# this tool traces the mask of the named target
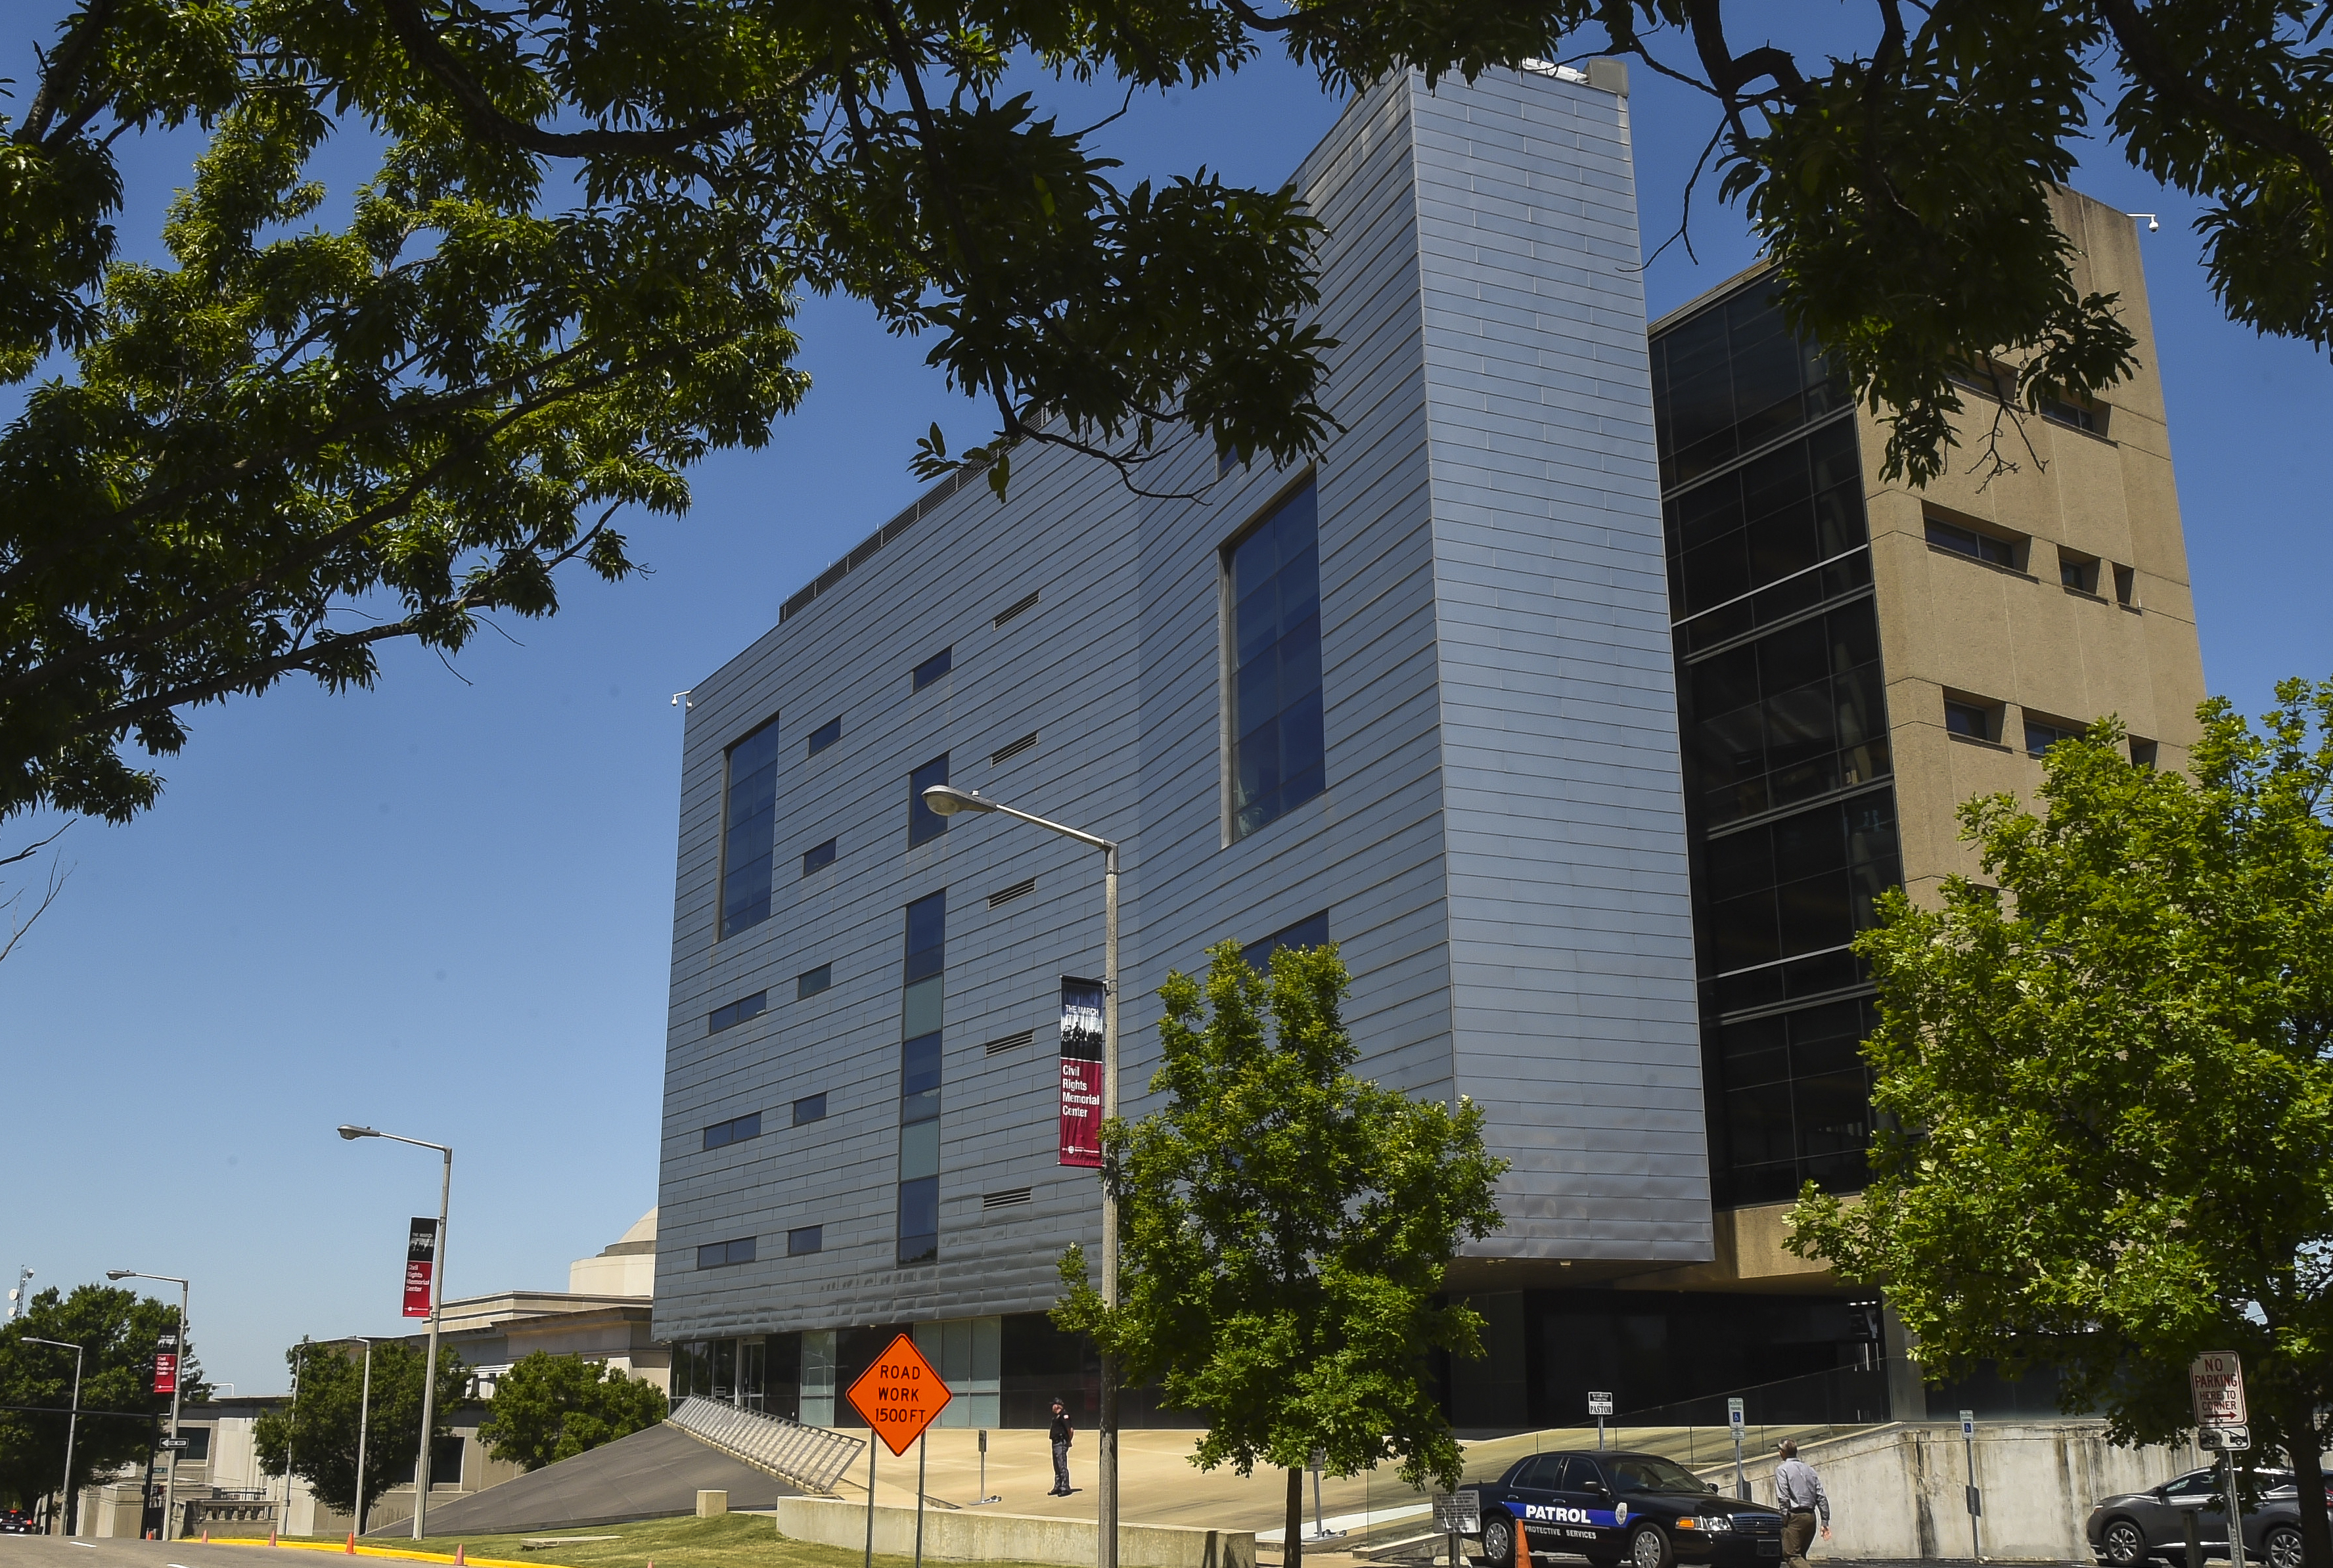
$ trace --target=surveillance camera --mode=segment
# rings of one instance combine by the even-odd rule
[[[2147,225],[2149,233],[2159,231],[2159,222],[2155,218],[2151,216]]]

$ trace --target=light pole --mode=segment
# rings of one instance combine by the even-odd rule
[[[454,1152],[449,1146],[379,1131],[369,1127],[343,1124],[337,1129],[342,1139],[381,1138],[436,1151],[442,1154],[441,1200],[432,1270],[429,1324],[421,1421],[421,1433],[416,1471],[416,1503],[411,1535],[417,1541],[424,1538],[430,1474],[431,1441],[434,1424],[434,1396],[442,1314],[442,1290],[445,1272],[451,1166]]]
[[[362,1343],[365,1349],[363,1374],[360,1397],[360,1432],[356,1466],[355,1533],[360,1537],[365,1532],[366,1501],[365,1473],[369,1413],[370,1364],[374,1340],[361,1336],[350,1336],[350,1342]]]
[[[60,1496],[60,1534],[70,1535],[72,1521],[71,1477],[72,1471],[72,1455],[77,1428],[78,1404],[82,1383],[84,1355],[83,1346],[24,1335],[24,1342],[46,1344],[61,1348],[72,1348],[76,1353],[76,1369],[69,1417],[68,1439],[65,1448],[64,1478]]]
[[[189,1288],[187,1279],[124,1269],[108,1271],[108,1279],[141,1278],[165,1283],[178,1283],[182,1288],[176,1343],[169,1435],[174,1440],[179,1436],[180,1391],[184,1382],[185,1362],[187,1351],[187,1306]],[[180,1450],[173,1445],[166,1475],[165,1516],[161,1535],[164,1541],[175,1539],[175,1481]]]
[[[286,1441],[284,1480],[284,1498],[279,1522],[283,1531],[288,1533],[294,1464],[296,1459],[296,1439],[300,1390],[304,1369],[304,1359],[312,1343],[304,1334],[293,1357],[293,1391]]]
[[[1101,850],[1104,856],[1104,970],[1102,1116],[1105,1123],[1118,1114],[1118,922],[1119,846],[1116,842],[946,785],[934,785],[922,791],[926,807],[943,817],[967,811],[1005,815]],[[1097,1427],[1098,1523],[1098,1568],[1118,1568],[1118,1378],[1116,1358],[1105,1350],[1101,1356],[1099,1401]],[[1118,1228],[1117,1194],[1105,1168],[1102,1182],[1102,1241],[1100,1294],[1106,1309],[1118,1306]]]

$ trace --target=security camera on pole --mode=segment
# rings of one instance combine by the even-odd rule
[[[2240,1356],[2232,1351],[2200,1354],[2190,1363],[2191,1390],[2202,1448],[2219,1450],[2224,1457],[2230,1568],[2244,1568],[2241,1496],[2238,1485],[2237,1454],[2250,1449],[2247,1403]]]

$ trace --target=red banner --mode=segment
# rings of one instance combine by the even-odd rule
[[[1062,980],[1060,1053],[1059,1165],[1098,1169],[1102,1162],[1099,1139],[1102,1116],[1102,1025],[1105,989],[1099,981],[1066,978]]]
[[[1101,1062],[1063,1057],[1060,1061],[1061,1083],[1059,1165],[1097,1168],[1102,1163],[1099,1139],[1101,1118]]]
[[[437,1221],[433,1218],[416,1217],[411,1222],[405,1276],[402,1315],[410,1318],[426,1318],[430,1315],[432,1287],[437,1252]]]
[[[154,1377],[152,1392],[157,1395],[174,1393],[177,1390],[178,1356],[174,1353],[158,1351],[154,1357]]]

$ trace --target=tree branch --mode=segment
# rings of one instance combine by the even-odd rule
[[[2133,72],[2155,95],[2202,118],[2225,134],[2261,150],[2289,158],[2300,166],[2327,205],[2333,205],[2333,152],[2322,139],[2309,133],[2297,120],[2289,121],[2232,99],[2208,86],[2181,62],[2175,62],[2134,0],[2103,0],[2101,10]]]
[[[58,50],[46,62],[40,84],[13,139],[21,144],[44,145],[49,124],[62,100],[74,87],[110,24],[116,0],[91,0]],[[80,116],[68,129],[76,129],[88,117]]]

